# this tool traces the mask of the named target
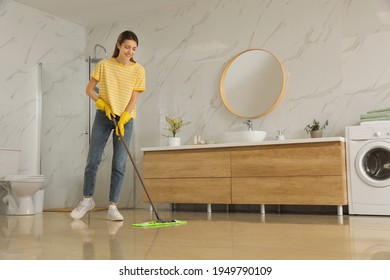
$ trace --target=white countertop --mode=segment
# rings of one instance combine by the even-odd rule
[[[197,149],[219,148],[232,147],[258,146],[269,145],[274,145],[293,144],[308,143],[331,142],[345,142],[345,137],[323,137],[321,138],[312,138],[294,139],[278,140],[274,140],[258,142],[232,143],[203,144],[195,145],[188,145],[169,147],[171,146],[151,147],[145,147],[141,148],[141,152],[156,151],[182,150]]]

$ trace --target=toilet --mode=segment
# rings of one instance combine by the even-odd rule
[[[7,205],[6,215],[33,215],[40,211],[34,208],[40,209],[41,206],[34,207],[34,201],[33,197],[40,190],[45,181],[44,175],[30,175],[18,174],[19,170],[19,166],[20,150],[16,149],[12,149],[0,148],[0,188],[4,188],[7,192],[7,195],[2,200],[5,205]]]

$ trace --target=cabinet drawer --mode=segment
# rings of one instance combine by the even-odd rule
[[[219,152],[215,151],[208,152],[206,151],[184,151],[182,150],[177,152],[173,151],[167,152],[145,152],[143,160],[143,174],[144,178],[193,178],[206,177],[210,178],[221,177],[231,177],[230,166],[230,152],[224,151]]]
[[[345,160],[344,143],[311,143],[309,144],[280,145],[260,146],[243,150],[232,151],[231,155],[232,165],[232,177],[247,177],[270,176],[300,176],[323,175],[345,175]]]
[[[347,205],[346,181],[345,176],[298,176],[296,177],[270,177],[248,178],[232,178],[232,204],[286,204],[309,205]]]
[[[191,179],[146,179],[144,180],[149,193],[153,202],[182,203],[203,203],[226,204],[231,204],[231,178],[193,178]],[[147,201],[147,197],[143,200]]]

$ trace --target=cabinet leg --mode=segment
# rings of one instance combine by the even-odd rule
[[[211,204],[207,204],[207,213],[211,213],[212,211]]]
[[[261,214],[265,214],[265,204],[261,204],[260,210]]]
[[[338,205],[337,208],[337,215],[339,216],[343,216],[343,206],[342,205]]]

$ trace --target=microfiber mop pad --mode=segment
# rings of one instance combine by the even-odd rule
[[[160,221],[146,222],[137,224],[133,224],[133,227],[141,228],[154,227],[163,227],[167,226],[184,225],[188,223],[186,221],[172,220],[170,221]]]

